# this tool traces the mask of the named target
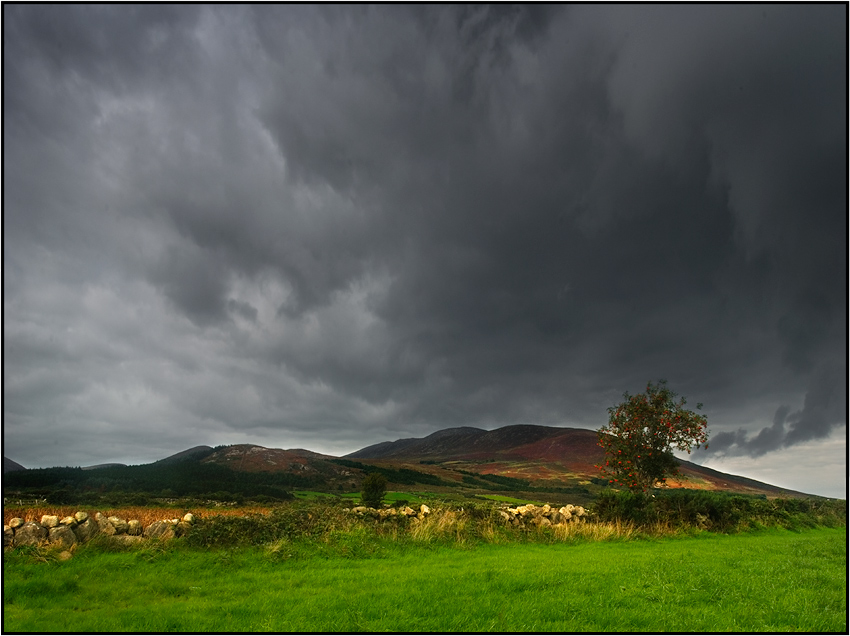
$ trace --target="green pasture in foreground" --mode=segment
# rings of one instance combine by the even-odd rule
[[[144,632],[329,631],[545,631],[564,632],[811,631],[847,633],[846,529],[819,528],[796,533],[784,529],[732,535],[703,534],[693,537],[609,542],[480,544],[471,548],[380,539],[363,529],[311,544],[282,542],[263,548],[203,551],[174,544],[114,552],[86,544],[68,561],[42,560],[43,553],[21,549],[3,556],[4,631],[57,632],[140,631]]]

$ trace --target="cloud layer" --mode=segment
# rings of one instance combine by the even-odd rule
[[[625,7],[185,6],[4,6],[4,452],[22,464],[150,460],[198,443],[262,442],[337,452],[455,425],[494,426],[518,422],[598,427],[619,395],[659,378],[706,407],[718,452],[756,455],[827,436],[846,421],[846,238],[847,234],[846,7],[839,5]]]

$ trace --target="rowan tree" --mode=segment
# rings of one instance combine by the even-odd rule
[[[678,462],[672,452],[673,448],[690,453],[692,449],[703,445],[708,448],[707,417],[684,408],[686,401],[684,397],[676,400],[677,394],[668,388],[665,380],[660,380],[658,384],[648,383],[646,392],[636,395],[624,394],[625,401],[608,409],[609,423],[598,430],[599,439],[598,444],[606,451],[605,464],[596,466],[611,483],[643,492],[659,483],[663,484],[667,477],[678,475]],[[701,409],[703,404],[697,404],[696,409]]]

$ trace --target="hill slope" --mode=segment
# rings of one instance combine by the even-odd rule
[[[423,438],[413,438],[373,445],[344,456],[352,459],[409,464],[416,462],[434,463],[484,474],[494,474],[533,480],[553,480],[585,483],[600,476],[594,465],[604,462],[604,452],[597,444],[597,433],[593,430],[530,425],[512,425],[489,431],[467,427],[442,430]],[[727,474],[686,461],[681,461],[682,479],[668,479],[668,487],[719,490],[750,494],[805,496],[804,493],[782,489],[756,480]]]
[[[200,445],[174,454],[165,458],[159,460],[154,463],[163,464],[173,463],[175,462],[190,458],[201,459],[212,453],[214,449],[212,447],[204,445]]]
[[[340,458],[301,449],[284,450],[244,444],[221,447],[197,446],[142,466],[101,465],[97,471],[63,468],[27,470],[4,457],[4,495],[8,492],[38,492],[42,497],[52,489],[69,489],[84,497],[101,491],[105,478],[117,491],[193,495],[208,494],[213,498],[236,492],[245,496],[290,497],[286,491],[304,489],[335,493],[359,491],[364,477],[371,472],[382,472],[393,489],[434,492],[449,496],[478,496],[499,493],[583,503],[591,501],[606,484],[594,466],[604,461],[604,452],[597,444],[597,433],[593,430],[516,424],[489,431],[472,427],[447,428],[422,438],[409,438],[375,444]],[[682,461],[682,477],[668,480],[668,487],[713,490],[754,495],[803,497],[808,495]]]
[[[4,456],[3,461],[3,471],[4,473],[16,471],[21,470],[26,470],[25,467],[10,459]]]

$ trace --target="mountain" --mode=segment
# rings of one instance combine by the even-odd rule
[[[199,460],[212,453],[215,450],[209,446],[199,445],[159,460],[154,463],[163,464],[172,463],[186,459],[195,458]]]
[[[220,448],[202,459],[201,463],[213,463],[225,466],[237,471],[252,472],[276,472],[293,470],[299,472],[315,470],[317,463],[325,463],[334,457],[300,449],[293,449],[287,450],[275,449],[249,444],[239,444]]]
[[[602,455],[602,451],[597,445],[597,433],[591,430],[530,425],[512,425],[489,431],[468,427],[441,430],[424,438],[405,439],[394,442],[386,442],[361,449],[345,456],[354,459],[380,459],[443,462],[453,461],[487,463],[532,461],[543,464],[555,463],[572,472],[582,472],[591,471]]]
[[[4,456],[3,461],[3,471],[4,473],[16,471],[21,470],[26,470],[25,467]]]
[[[598,435],[593,430],[530,425],[512,425],[489,431],[469,427],[445,429],[423,438],[412,438],[372,445],[346,455],[346,458],[403,464],[422,463],[450,466],[456,470],[525,479],[533,483],[560,482],[585,483],[600,479],[595,465],[604,462],[604,450],[597,445]],[[784,489],[748,478],[727,474],[687,461],[681,461],[681,478],[668,479],[668,487],[729,491],[745,494],[797,496],[808,496],[803,493]]]
[[[446,458],[460,445],[465,448],[487,433],[485,430],[472,427],[460,427],[440,430],[424,438],[408,438],[390,442],[384,442],[373,445],[344,456],[348,458],[389,459],[396,458]]]
[[[212,464],[224,466],[238,472],[255,473],[288,473],[297,478],[302,487],[333,489],[357,489],[362,478],[361,471],[335,463],[336,457],[302,449],[273,449],[250,444],[240,444],[219,448],[200,460],[200,464]]]
[[[81,470],[87,471],[90,470],[96,470],[100,469],[122,467],[126,467],[126,464],[120,463],[102,463],[104,464],[93,465],[91,466],[81,467]]]
[[[586,504],[607,484],[594,466],[604,462],[604,452],[597,444],[597,432],[585,429],[515,424],[488,431],[473,427],[460,427],[441,430],[422,438],[408,438],[371,445],[340,458],[303,449],[274,449],[246,443],[223,447],[196,446],[141,467],[107,463],[82,470],[101,469],[96,476],[59,468],[30,471],[4,457],[4,490],[50,487],[90,492],[101,487],[104,477],[119,484],[126,492],[219,493],[231,492],[251,496],[259,494],[279,498],[294,490],[314,490],[331,493],[358,492],[367,473],[381,472],[393,489],[425,490],[454,498],[494,493]],[[809,495],[682,461],[680,477],[668,479],[668,487],[723,491],[760,496],[805,497]]]

